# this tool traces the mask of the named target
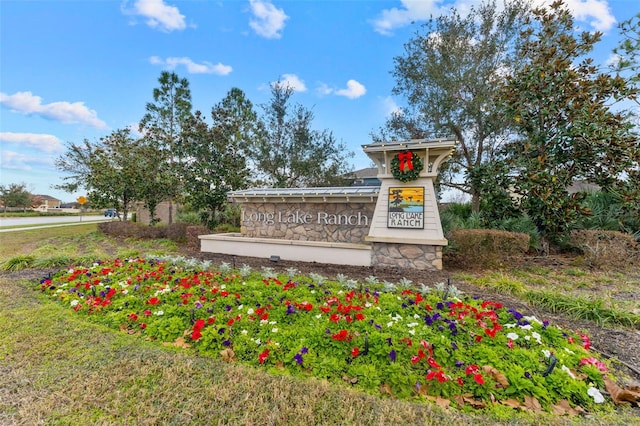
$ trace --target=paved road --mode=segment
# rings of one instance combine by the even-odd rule
[[[36,229],[42,227],[51,227],[75,225],[85,223],[90,223],[101,222],[114,219],[102,216],[89,216],[83,215],[82,217],[78,216],[62,216],[56,217],[50,216],[17,218],[13,217],[5,218],[0,218],[0,227],[11,226],[18,226],[17,228],[5,229],[0,229],[0,232],[6,232],[31,229]],[[22,225],[31,225],[24,228],[18,227]],[[37,227],[32,225],[39,225]]]

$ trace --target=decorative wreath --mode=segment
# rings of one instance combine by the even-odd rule
[[[391,168],[394,178],[402,182],[414,181],[419,178],[419,174],[423,168],[423,161],[418,155],[410,151],[403,151],[394,156],[391,162]]]

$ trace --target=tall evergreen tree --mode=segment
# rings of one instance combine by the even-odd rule
[[[185,166],[185,185],[188,199],[194,208],[201,210],[203,223],[212,228],[217,224],[217,212],[224,208],[228,191],[246,188],[249,181],[249,174],[245,149],[254,136],[255,122],[255,115],[252,104],[240,89],[232,88],[223,100],[211,109],[212,126],[207,126],[199,110],[185,124],[181,149]]]
[[[191,116],[191,94],[188,79],[180,78],[173,72],[163,71],[158,80],[160,87],[153,89],[153,102],[147,103],[146,112],[139,124],[139,130],[143,133],[145,141],[151,146],[155,146],[157,150],[155,157],[157,161],[165,162],[169,165],[161,170],[167,172],[167,177],[160,180],[168,183],[169,192],[168,197],[170,202],[169,209],[169,223],[173,223],[173,201],[180,196],[182,189],[182,164],[181,159],[178,155],[182,129],[185,123]]]
[[[262,106],[263,114],[259,119],[258,135],[251,143],[248,154],[256,171],[264,184],[274,187],[296,187],[337,186],[345,184],[348,180],[346,176],[353,170],[347,161],[354,153],[347,151],[345,144],[337,141],[329,130],[313,130],[311,126],[314,118],[313,112],[298,104],[290,108],[290,99],[294,91],[281,82],[273,83],[271,90],[272,96],[269,103]]]
[[[518,51],[518,66],[514,75],[508,77],[502,95],[509,114],[521,137],[507,146],[505,151],[512,168],[517,174],[513,188],[520,197],[521,209],[532,218],[541,233],[549,240],[561,238],[581,216],[589,212],[581,208],[582,195],[569,195],[568,188],[575,180],[587,180],[609,190],[619,185],[640,162],[637,136],[627,114],[614,110],[613,106],[616,102],[636,95],[636,91],[624,78],[601,73],[588,55],[601,38],[601,34],[584,32],[575,35],[573,17],[561,1],[556,1],[548,8],[537,8],[532,15],[534,19],[522,35],[522,43]]]

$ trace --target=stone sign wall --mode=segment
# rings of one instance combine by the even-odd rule
[[[289,240],[355,243],[363,243],[368,234],[375,207],[375,202],[365,202],[325,203],[301,202],[282,203],[266,202],[247,202],[242,204],[241,233],[247,237],[269,238]]]

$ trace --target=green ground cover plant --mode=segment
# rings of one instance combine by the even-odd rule
[[[569,332],[497,302],[464,297],[451,286],[412,288],[405,283],[346,282],[344,286],[319,276],[287,278],[269,271],[244,275],[237,271],[208,269],[196,264],[179,266],[163,259],[136,259],[97,262],[88,266],[65,269],[41,281],[37,286],[49,297],[86,318],[112,328],[229,362],[238,362],[274,373],[316,378],[357,388],[365,392],[405,399],[425,399],[444,400],[464,410],[486,407],[496,402],[515,408],[573,412],[610,410],[612,406],[597,389],[605,389],[603,374],[610,368],[591,351],[589,336]]]

